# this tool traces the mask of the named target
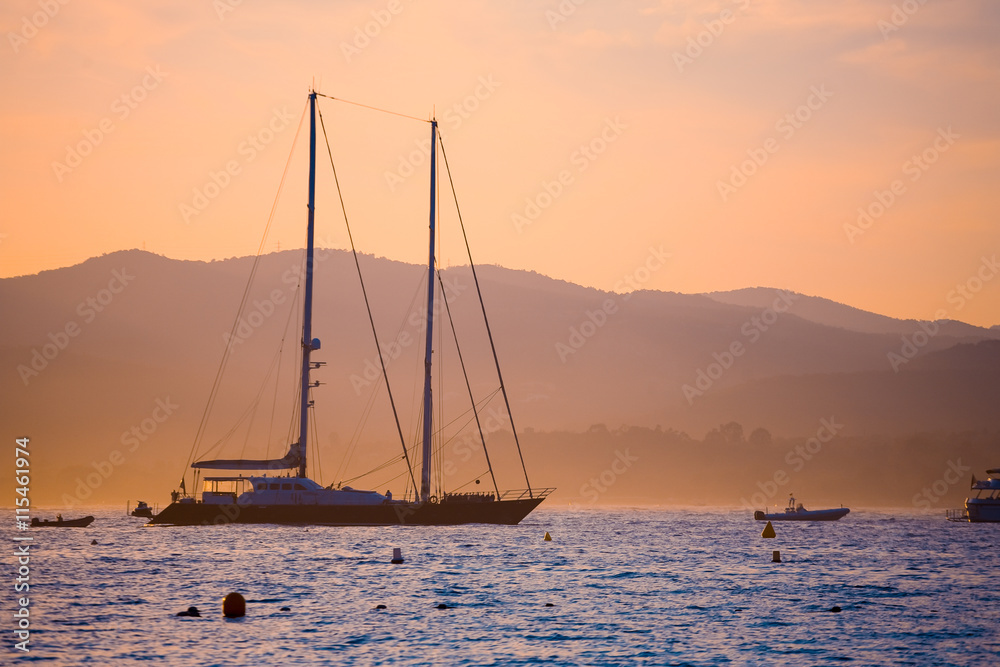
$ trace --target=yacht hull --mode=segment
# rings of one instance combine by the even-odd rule
[[[975,502],[980,499],[969,498],[966,503],[966,508],[963,510],[949,510],[947,517],[949,521],[977,523],[993,523],[1000,522],[1000,502],[993,500],[987,503],[981,502]]]
[[[991,505],[969,505],[967,512],[970,522],[1000,522],[1000,503],[995,503]]]
[[[271,506],[182,502],[172,503],[151,519],[148,525],[220,525],[232,523],[253,524],[319,525],[436,525],[485,524],[516,525],[541,503],[544,497],[486,502],[468,502],[418,503],[392,502],[375,505],[269,505]]]

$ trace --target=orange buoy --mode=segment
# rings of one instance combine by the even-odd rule
[[[546,532],[544,536],[543,541],[552,541],[552,539],[549,533],[550,532]]]
[[[225,597],[223,601],[223,613],[228,618],[235,618],[245,616],[246,608],[246,602],[244,597],[240,594],[236,592],[232,592]]]
[[[762,538],[775,538],[776,534],[773,527],[771,522],[768,521],[761,534]]]

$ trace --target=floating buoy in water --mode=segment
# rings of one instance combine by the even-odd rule
[[[235,618],[245,616],[246,608],[246,602],[244,597],[240,594],[236,592],[232,592],[225,597],[223,601],[223,613],[228,618]]]
[[[196,607],[192,606],[185,611],[179,612],[175,616],[182,617],[200,617],[200,612]]]
[[[447,609],[450,607],[444,603],[440,603],[437,605],[437,609]]]
[[[281,608],[280,611],[290,611],[290,608],[286,606]]]
[[[387,609],[387,606],[383,604],[378,604],[380,605],[376,605],[375,609],[378,610],[382,610]]]
[[[778,563],[782,562],[780,556],[780,551],[776,550],[772,552],[772,562],[777,563]]]
[[[93,539],[91,543],[91,545],[97,545],[98,543],[96,539]]]
[[[392,558],[390,562],[393,564],[403,564],[404,560],[401,553],[401,548],[393,548],[393,553]]]
[[[549,532],[546,532],[544,536],[543,541],[553,541]]]
[[[841,612],[842,611],[841,607],[837,606],[833,606],[830,610],[830,612],[837,613]]]
[[[768,521],[763,530],[761,534],[762,538],[775,538],[776,534],[771,522]]]
[[[546,602],[545,607],[553,607],[556,606],[552,603],[547,603]]]

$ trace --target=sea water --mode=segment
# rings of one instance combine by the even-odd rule
[[[776,539],[761,539],[762,524],[741,510],[613,508],[609,509],[544,508],[517,526],[398,527],[295,527],[277,526],[149,527],[119,510],[91,509],[97,520],[87,529],[6,530],[2,664],[105,665],[440,665],[811,665],[842,663],[857,665],[996,665],[1000,657],[1000,524],[954,524],[939,514],[856,510],[836,523],[775,523]],[[14,536],[30,536],[30,592],[15,593]],[[13,613],[21,596],[29,597],[30,653],[17,650]],[[246,617],[226,620],[221,614],[221,598],[235,590],[248,600]],[[201,618],[175,616],[192,605],[200,608]],[[391,565],[393,547],[401,548],[405,564]],[[14,526],[13,512],[4,510],[5,526]],[[781,550],[781,563],[771,563],[773,550]]]

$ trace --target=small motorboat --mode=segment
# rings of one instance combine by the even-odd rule
[[[153,516],[153,509],[144,501],[140,500],[135,508],[131,511],[130,515],[134,517],[146,518],[151,519]]]
[[[90,525],[94,520],[94,516],[87,516],[76,519],[63,519],[60,514],[55,521],[49,520],[40,520],[37,518],[32,518],[30,523],[31,527],[85,527]]]
[[[760,510],[754,512],[754,519],[760,521],[833,521],[838,520],[848,514],[850,510],[846,508],[840,508],[816,510],[806,510],[801,503],[796,504],[795,498],[790,495],[789,502],[783,512],[768,513]]]

